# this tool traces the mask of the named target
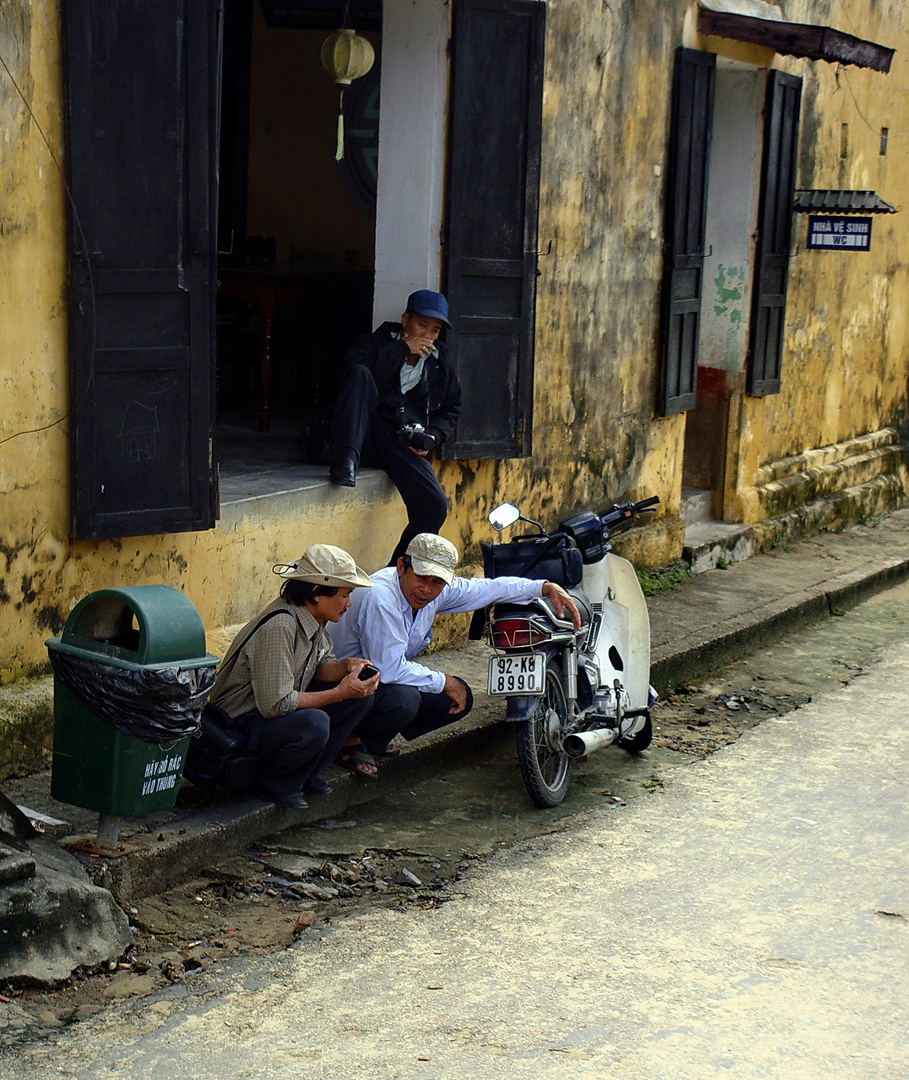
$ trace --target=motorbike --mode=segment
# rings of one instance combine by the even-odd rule
[[[617,504],[603,514],[586,511],[561,522],[556,531],[548,534],[540,523],[523,516],[517,506],[507,503],[495,508],[487,518],[498,533],[521,521],[537,530],[504,543],[481,543],[486,577],[513,575],[556,582],[568,590],[582,617],[577,631],[566,611],[561,619],[548,599],[500,603],[479,614],[470,636],[481,637],[484,622],[495,654],[489,658],[488,694],[507,701],[506,720],[516,724],[517,755],[523,780],[532,801],[540,807],[555,807],[565,798],[574,761],[613,743],[634,755],[646,749],[652,741],[651,707],[657,696],[650,684],[650,626],[646,603],[632,564],[611,552],[610,537],[633,526],[640,514],[654,510],[660,499],[655,496],[642,501]]]

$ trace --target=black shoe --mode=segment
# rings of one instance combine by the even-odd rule
[[[316,777],[314,777],[304,783],[303,790],[308,793],[318,796],[327,796],[333,792],[332,785]]]
[[[356,464],[351,457],[340,459],[332,464],[329,471],[329,478],[332,483],[340,486],[351,487],[356,487]]]
[[[308,808],[308,804],[301,794],[291,794],[278,796],[264,789],[255,789],[254,794],[266,801],[285,808],[298,809],[303,809]]]

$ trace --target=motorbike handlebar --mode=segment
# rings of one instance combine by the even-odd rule
[[[634,509],[636,513],[652,509],[661,502],[659,496],[653,496],[634,504]]]
[[[600,520],[603,526],[610,532],[623,531],[633,525],[638,513],[654,510],[660,500],[658,496],[653,496],[636,503],[630,503],[618,504],[604,514],[600,515]]]

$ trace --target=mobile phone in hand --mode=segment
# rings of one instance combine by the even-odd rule
[[[379,673],[379,670],[371,664],[366,664],[360,671],[357,678],[362,681],[367,681]]]

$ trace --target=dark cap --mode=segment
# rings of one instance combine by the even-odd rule
[[[407,301],[406,309],[407,313],[413,313],[440,320],[447,326],[451,326],[448,317],[448,304],[446,298],[440,293],[424,289],[410,294]]]

